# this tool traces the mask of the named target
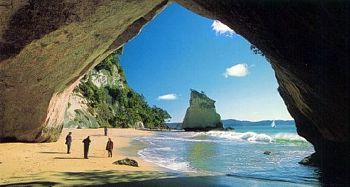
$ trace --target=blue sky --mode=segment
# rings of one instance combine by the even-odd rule
[[[216,101],[216,109],[223,119],[236,119],[256,121],[266,119],[291,119],[286,107],[277,90],[278,85],[271,67],[264,57],[254,54],[250,49],[250,43],[242,37],[234,33],[217,21],[214,25],[216,30],[214,30],[213,21],[195,14],[176,4],[172,4],[156,17],[152,22],[145,26],[139,35],[125,45],[124,52],[121,58],[121,62],[125,72],[128,83],[138,93],[143,94],[150,105],[155,105],[168,111],[172,117],[171,122],[181,122],[189,105],[190,88],[205,92],[208,96]]]

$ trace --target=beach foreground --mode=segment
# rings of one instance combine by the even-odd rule
[[[68,185],[73,185],[84,184],[88,185],[123,182],[135,180],[143,180],[156,177],[157,178],[165,176],[165,173],[160,171],[160,168],[148,162],[146,162],[136,156],[135,151],[132,147],[128,147],[130,142],[133,137],[148,136],[152,135],[152,131],[144,131],[132,129],[109,129],[107,137],[103,135],[103,129],[64,129],[58,141],[51,143],[6,143],[0,144],[0,184],[26,184],[31,183],[49,185],[57,184]],[[115,161],[126,157],[134,159],[139,163],[139,167],[135,167],[111,164]],[[89,135],[91,140],[89,155],[89,159],[83,159],[83,145],[82,140]],[[108,137],[110,137],[114,143],[113,158],[108,158],[105,148]],[[66,154],[65,136],[71,131],[73,140],[72,144],[71,154]]]
[[[137,151],[147,146],[140,141],[131,141],[136,137],[153,138],[150,136],[156,136],[156,132],[131,129],[109,129],[107,137],[103,135],[103,129],[64,129],[58,141],[51,143],[6,143],[0,144],[0,185],[21,186],[109,186],[113,185],[122,186],[211,186],[310,186],[282,181],[274,181],[263,179],[238,176],[231,176],[223,174],[186,173],[176,172],[164,169],[143,160],[137,155]],[[115,161],[127,157],[138,161],[139,167],[124,166],[111,164]],[[90,135],[91,142],[89,154],[89,159],[83,159],[83,145],[82,140]],[[115,148],[113,154],[113,158],[108,158],[105,148],[109,136],[114,142]],[[73,141],[70,155],[66,153],[65,137],[70,132],[72,132]]]

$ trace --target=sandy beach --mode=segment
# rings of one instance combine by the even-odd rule
[[[103,135],[103,129],[64,129],[58,141],[50,143],[4,143],[0,144],[0,186],[108,186],[147,186],[151,187],[158,186],[176,187],[181,186],[200,186],[204,187],[219,186],[305,186],[287,182],[241,177],[229,176],[220,174],[182,173],[177,173],[165,169],[144,161],[137,155],[137,151],[143,148],[145,145],[139,141],[131,143],[133,137],[152,136],[157,132],[131,129],[109,129],[107,137]],[[138,161],[139,167],[126,166],[111,164],[115,161],[127,157]],[[83,159],[83,145],[82,140],[90,135],[91,142],[89,154],[89,159]],[[105,148],[109,136],[114,142],[113,158],[108,158]],[[66,153],[65,137],[70,132],[72,132],[73,144],[72,142],[71,154]]]
[[[64,129],[58,141],[51,143],[6,143],[0,144],[0,184],[34,184],[52,185],[56,184],[67,185],[77,185],[82,184],[91,185],[122,182],[126,182],[130,180],[143,180],[155,177],[158,178],[166,175],[162,172],[160,168],[142,160],[135,154],[137,150],[130,146],[130,142],[133,137],[142,136],[150,136],[154,132],[131,129],[109,129],[107,137],[103,135],[103,129]],[[135,167],[111,164],[115,161],[126,157],[134,159],[139,163],[139,167]],[[83,159],[83,145],[82,140],[89,135],[91,140],[89,155],[89,159]],[[105,148],[108,137],[110,137],[114,143],[113,158],[108,158]],[[73,143],[72,141],[71,155],[66,153],[65,137],[68,132],[72,132]],[[117,176],[124,175],[122,178]],[[97,180],[90,180],[95,178]]]

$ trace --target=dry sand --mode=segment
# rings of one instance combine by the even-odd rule
[[[60,185],[103,184],[143,180],[155,178],[162,178],[167,175],[158,167],[137,157],[135,153],[135,148],[130,147],[130,142],[133,137],[144,136],[150,136],[154,132],[131,129],[109,129],[108,134],[114,142],[113,158],[108,158],[105,148],[108,137],[103,135],[103,129],[64,129],[59,140],[52,143],[8,143],[0,144],[0,184],[22,184]],[[139,167],[124,166],[111,164],[115,161],[124,158],[127,157],[137,160]],[[82,140],[88,136],[90,136],[91,141],[89,153],[89,159],[83,159],[83,145]],[[73,139],[71,151],[71,154],[66,154],[65,136],[71,130]]]

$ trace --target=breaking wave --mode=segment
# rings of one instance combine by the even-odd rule
[[[269,135],[263,133],[249,132],[243,132],[243,133],[231,131],[211,131],[207,132],[202,132],[198,133],[192,137],[204,136],[208,136],[227,139],[231,140],[244,141],[253,142],[274,143],[304,143],[308,142],[306,140],[295,133],[280,133]]]
[[[147,148],[138,151],[138,154],[143,160],[154,163],[159,166],[162,167],[173,170],[183,172],[195,172],[195,170],[190,166],[189,162],[185,161],[179,157],[173,156],[172,157],[161,154],[163,150],[164,151],[169,151],[172,149],[169,147],[166,147],[162,148]]]

